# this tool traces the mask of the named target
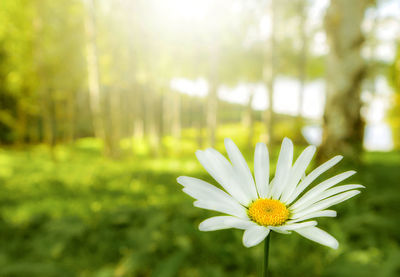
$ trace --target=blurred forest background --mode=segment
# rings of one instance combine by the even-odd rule
[[[354,168],[359,172],[353,179],[367,187],[359,197],[338,207],[338,219],[320,220],[319,225],[340,240],[340,249],[335,251],[293,235],[272,234],[270,276],[400,276],[400,150],[400,2],[396,0],[191,0],[0,0],[0,276],[258,276],[262,263],[262,246],[246,249],[241,244],[241,230],[228,230],[206,233],[197,230],[198,222],[216,213],[193,208],[191,199],[181,192],[175,177],[182,175],[195,176],[213,182],[195,159],[194,150],[213,146],[223,152],[223,137],[231,137],[243,151],[247,161],[252,164],[254,144],[260,140],[268,144],[274,162],[284,135],[294,140],[297,154],[309,144],[320,146],[314,166],[336,154],[345,154],[345,160],[338,170]]]

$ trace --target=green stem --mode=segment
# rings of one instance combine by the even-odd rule
[[[264,245],[264,266],[263,277],[268,277],[268,267],[269,253],[269,249],[270,239],[271,233],[269,233],[269,234],[265,240]]]

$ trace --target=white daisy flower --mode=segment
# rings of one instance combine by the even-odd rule
[[[308,191],[303,193],[316,178],[339,162],[343,156],[336,156],[305,175],[305,171],[311,160],[316,150],[315,146],[310,146],[305,149],[293,164],[293,144],[290,139],[285,138],[282,144],[276,168],[275,177],[269,182],[269,157],[268,150],[265,144],[259,142],[256,146],[254,158],[254,179],[248,166],[240,151],[231,139],[225,139],[225,145],[230,161],[214,149],[210,148],[203,151],[199,150],[196,153],[197,158],[210,175],[222,186],[222,190],[202,180],[185,176],[177,177],[177,182],[184,186],[183,191],[195,199],[194,206],[201,208],[220,212],[227,215],[211,217],[200,223],[199,227],[200,231],[211,231],[231,228],[244,229],[243,242],[244,246],[249,247],[257,245],[267,237],[270,231],[288,234],[294,231],[303,236],[318,243],[336,249],[338,248],[338,241],[328,233],[318,228],[316,217],[336,217],[336,211],[327,209],[360,193],[359,188],[365,187],[358,184],[343,185],[334,187],[335,185],[353,175],[356,171],[348,171],[325,180]]]

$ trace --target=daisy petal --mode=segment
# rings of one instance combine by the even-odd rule
[[[318,211],[313,213],[307,214],[307,215],[297,219],[293,220],[288,220],[287,223],[288,224],[294,223],[309,219],[319,217],[336,217],[337,213],[336,211],[332,210],[321,210],[323,211]]]
[[[254,171],[255,179],[259,196],[261,197],[259,198],[267,198],[268,191],[269,175],[269,157],[268,150],[265,144],[263,143],[257,143],[255,151],[254,160]]]
[[[268,228],[272,231],[274,231],[278,233],[285,234],[291,234],[291,231],[285,230],[280,229],[280,227],[269,226]]]
[[[309,201],[319,195],[327,189],[348,178],[356,173],[355,171],[348,171],[343,173],[342,173],[330,178],[319,184],[310,190],[306,193],[297,201],[290,208],[295,210],[311,202]]]
[[[235,185],[237,183],[232,180],[233,169],[230,164],[222,155],[218,156],[213,153],[204,151],[196,150],[196,155],[199,161],[210,175],[231,195],[241,203],[241,204],[246,205],[251,201],[243,192],[240,188]]]
[[[332,196],[346,191],[361,188],[365,188],[365,186],[358,184],[351,184],[347,185],[344,185],[331,188],[327,190],[320,194],[317,198],[319,199],[318,201]],[[316,199],[312,199],[310,202],[314,201]]]
[[[263,226],[256,225],[251,227],[244,232],[243,239],[243,243],[245,247],[251,247],[256,245],[263,241],[269,233],[269,229]]]
[[[196,178],[185,176],[181,176],[177,178],[177,182],[184,186],[184,187],[192,189],[197,191],[202,192],[206,195],[205,199],[209,199],[211,197],[217,197],[221,198],[228,199],[232,202],[234,202],[238,205],[240,205],[233,197],[222,190],[202,180]],[[196,198],[198,197],[193,197]]]
[[[225,142],[225,146],[229,157],[231,161],[237,176],[241,182],[243,190],[249,195],[251,196],[253,201],[258,198],[258,197],[253,177],[249,168],[243,156],[240,151],[237,147],[232,140],[227,138],[224,142]]]
[[[177,177],[177,182],[192,191],[190,195],[195,198],[199,200],[204,200],[213,199],[218,200],[222,199],[222,201],[228,202],[233,205],[238,207],[243,208],[232,196],[212,185],[202,180],[196,178],[184,176]],[[195,197],[191,195],[196,193]]]
[[[207,219],[200,223],[199,228],[200,231],[212,231],[224,229],[233,228],[241,229],[245,230],[256,224],[248,220],[245,220],[241,219],[231,216],[215,216],[217,217],[212,217]]]
[[[230,215],[245,219],[249,219],[245,210],[240,211],[231,206],[221,202],[211,201],[198,200],[193,203],[194,206],[200,208],[216,211]]]
[[[286,225],[277,227],[276,228],[281,230],[284,231],[290,231],[303,228],[312,226],[316,226],[317,225],[317,221],[310,221],[306,222],[290,224]]]
[[[296,187],[300,180],[304,175],[306,170],[314,155],[316,150],[316,146],[309,146],[303,151],[294,164],[290,172],[290,177],[287,186],[282,194],[281,201],[284,203],[288,200],[289,196],[293,193],[296,188]]]
[[[329,207],[335,205],[348,199],[360,193],[360,191],[356,190],[352,190],[337,195],[324,200],[318,202],[310,206],[304,208],[300,210],[297,210],[293,211],[293,215],[292,218],[295,219],[299,218],[306,215]]]
[[[272,189],[271,195],[273,199],[279,199],[283,191],[288,180],[289,175],[292,164],[293,154],[293,144],[291,140],[287,138],[284,138],[281,148],[276,168],[275,180],[274,185]]]
[[[313,181],[319,176],[326,171],[338,163],[343,157],[341,156],[335,156],[335,157],[326,162],[315,169],[307,176],[302,181],[292,194],[291,194],[286,202],[287,206],[288,205],[294,201]]]
[[[332,236],[326,232],[316,227],[306,227],[306,228],[294,230],[302,236],[306,238],[316,242],[323,245],[330,247],[334,249],[337,249],[339,245],[338,241]]]
[[[253,198],[250,192],[246,188],[240,180],[237,176],[237,172],[232,165],[221,153],[216,150],[212,148],[209,148],[204,151],[209,159],[220,165],[220,168],[225,170],[225,178],[229,184],[229,187],[234,194],[235,198],[240,199],[242,204],[246,206],[251,202]]]
[[[306,203],[299,207],[300,208],[305,208],[317,202],[325,199],[332,196],[340,193],[358,188],[365,188],[364,186],[356,184],[350,184],[352,185],[347,185],[339,186],[332,188],[320,193],[320,194],[314,196],[313,198],[309,199]]]
[[[247,216],[246,209],[242,206],[233,200],[233,198],[229,198],[221,197],[217,195],[210,195],[201,191],[196,190],[192,188],[186,187],[182,189],[185,193],[198,200],[198,201],[205,202],[215,203],[219,207],[225,207],[224,209],[229,212],[226,213],[237,216],[241,218],[247,218]]]
[[[213,164],[211,160],[208,159],[204,151],[199,150],[195,152],[197,158],[202,165],[211,176],[220,184],[226,189],[225,187],[227,184],[226,180],[225,180],[223,172],[218,172],[216,167],[215,164]]]

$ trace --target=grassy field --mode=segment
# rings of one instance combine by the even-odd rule
[[[53,162],[47,148],[39,146],[21,150],[3,148],[0,152],[0,276],[178,276],[258,276],[262,263],[262,245],[247,250],[241,243],[242,230],[226,230],[206,233],[198,231],[199,221],[217,214],[192,207],[192,199],[181,191],[175,179],[180,175],[189,175],[212,181],[196,160],[194,153],[196,146],[189,141],[182,143],[179,150],[169,148],[167,158],[149,158],[145,146],[135,142],[137,156],[114,160],[104,158],[95,142],[89,139],[83,139],[71,146],[58,146],[55,150],[57,160]],[[339,250],[335,251],[302,238],[294,233],[290,235],[272,234],[270,268],[273,276],[400,276],[400,270],[400,205],[400,152],[385,153],[366,153],[363,158],[364,164],[355,169],[359,172],[350,182],[360,182],[367,187],[359,196],[336,207],[339,217],[319,220],[319,226],[334,235],[340,242]],[[246,152],[247,161],[252,161],[252,153]],[[331,176],[336,172],[330,171],[323,176]],[[240,148],[245,144],[243,139],[239,143]],[[350,169],[343,165],[340,170]],[[296,147],[297,152],[305,147]]]

